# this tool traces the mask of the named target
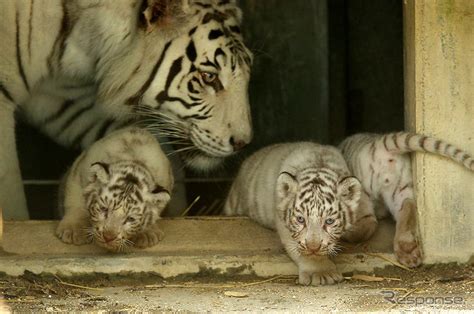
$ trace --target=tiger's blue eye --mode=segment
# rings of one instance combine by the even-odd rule
[[[126,222],[132,223],[136,221],[137,220],[133,217],[127,217]]]
[[[328,225],[330,225],[334,223],[336,221],[332,218],[329,218],[325,220],[325,224]]]
[[[305,222],[305,218],[302,216],[297,216],[296,219],[298,223],[303,224]]]

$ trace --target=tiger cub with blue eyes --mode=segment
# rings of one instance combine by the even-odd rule
[[[155,137],[148,132],[138,128],[127,128],[112,133],[94,144],[79,156],[65,177],[60,205],[64,210],[64,216],[57,227],[56,234],[63,242],[78,245],[93,242],[111,251],[122,251],[130,247],[144,248],[156,245],[164,234],[157,228],[156,223],[170,199],[170,192],[173,187],[173,177],[170,164]]]
[[[363,191],[360,181],[352,176],[340,152],[334,147],[308,142],[298,142],[272,145],[259,150],[244,161],[228,195],[224,209],[225,215],[246,215],[266,227],[276,230],[288,254],[297,265],[299,270],[298,282],[303,285],[320,285],[340,282],[344,279],[330,258],[340,250],[339,243],[341,239],[352,242],[359,242],[370,238],[378,224],[369,198]]]

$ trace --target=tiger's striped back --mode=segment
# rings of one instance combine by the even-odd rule
[[[376,149],[383,149],[391,153],[399,153],[401,154],[411,152],[426,152],[450,158],[470,170],[474,172],[474,158],[467,152],[457,147],[442,140],[419,134],[404,132],[392,133],[383,135],[371,134],[357,134],[350,137],[343,141],[340,146],[343,154],[347,156],[347,160],[351,160],[353,155],[357,153],[366,145],[370,145],[370,151],[374,153]]]

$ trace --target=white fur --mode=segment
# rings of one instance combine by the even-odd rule
[[[357,241],[369,238],[375,229],[376,223],[371,204],[367,199],[367,195],[360,192],[361,186],[357,179],[350,177],[350,173],[342,156],[336,148],[308,142],[274,144],[258,151],[245,160],[230,190],[224,209],[225,215],[246,215],[266,227],[276,230],[284,247],[299,269],[299,283],[307,285],[331,284],[342,280],[341,274],[337,271],[336,266],[327,255],[309,256],[304,255],[297,249],[298,243],[293,237],[283,213],[290,208],[296,208],[301,201],[310,204],[306,201],[296,198],[296,190],[305,188],[299,186],[299,180],[305,177],[309,170],[316,173],[322,169],[328,169],[334,176],[334,182],[338,182],[339,186],[331,186],[338,193],[338,202],[344,202],[346,190],[350,188],[355,189],[352,199],[347,204],[352,207],[354,214],[354,222],[346,221],[344,238]],[[321,216],[314,214],[307,218],[307,227],[301,241],[311,242],[314,237],[331,243],[326,232],[322,230],[320,222]],[[358,219],[369,215],[371,219],[360,220]],[[319,208],[313,207],[311,212],[316,213]],[[330,183],[326,188],[330,189]]]
[[[235,6],[235,1],[220,6],[216,0],[177,0],[171,16],[149,32],[139,26],[141,1],[127,0],[82,0],[70,1],[50,0],[46,2],[20,0],[0,2],[1,17],[0,22],[0,85],[0,135],[0,206],[4,207],[5,218],[28,217],[21,182],[13,135],[13,110],[18,104],[34,124],[41,126],[47,116],[54,114],[58,104],[69,98],[84,97],[94,99],[95,106],[85,124],[78,123],[59,136],[56,132],[62,132],[54,124],[45,126],[45,133],[58,137],[60,142],[69,143],[80,130],[80,125],[94,133],[98,131],[96,115],[101,116],[98,120],[115,119],[124,122],[135,115],[134,106],[126,102],[135,96],[140,105],[174,116],[195,114],[198,109],[185,110],[177,101],[166,101],[159,105],[156,99],[157,93],[164,89],[171,65],[176,58],[185,55],[185,49],[189,39],[189,30],[200,23],[204,15],[209,12],[230,10],[236,13],[237,18],[230,17],[223,23],[227,26],[240,24],[240,11]],[[219,75],[225,84],[225,89],[217,94],[209,93],[204,98],[207,104],[213,107],[211,118],[204,120],[187,120],[185,135],[195,148],[195,152],[186,163],[199,168],[211,166],[232,153],[231,138],[237,138],[248,143],[252,136],[247,90],[250,73],[248,67],[239,65],[231,77],[225,69]],[[212,21],[198,28],[194,37],[199,58],[196,62],[204,62],[206,53],[224,45],[220,40],[208,41],[204,35],[218,22]],[[158,71],[145,90],[141,90],[163,52],[166,43],[173,40]],[[178,86],[180,80],[175,80],[169,90],[174,91],[170,96],[190,101],[182,86]],[[79,144],[87,146],[94,137],[88,134]],[[59,36],[64,24],[73,26],[63,37]],[[191,65],[185,57],[182,64],[184,74]],[[195,2],[210,4],[210,8],[200,8]],[[24,80],[19,69],[23,68]],[[204,130],[208,130],[210,135],[206,135]]]
[[[161,186],[171,193],[174,182],[171,166],[155,138],[147,131],[136,128],[127,128],[112,133],[94,144],[77,158],[67,175],[64,185],[64,204],[59,204],[64,207],[64,216],[57,229],[57,235],[64,241],[68,243],[81,244],[86,242],[85,230],[93,224],[90,220],[90,210],[87,206],[86,194],[96,190],[93,180],[99,180],[103,185],[107,185],[110,178],[101,164],[112,166],[119,163],[135,164],[145,168],[146,174],[151,176],[153,182],[152,186]],[[169,193],[166,191],[166,198],[160,198],[159,202],[155,200],[157,212],[152,216],[157,219],[169,201]],[[122,220],[112,226],[115,232],[122,227]],[[145,203],[149,191],[145,190],[142,194]],[[112,194],[107,197],[113,198]],[[151,224],[155,223],[154,219]]]

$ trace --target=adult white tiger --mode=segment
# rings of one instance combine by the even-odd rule
[[[19,107],[38,125],[51,123],[66,115],[65,124],[57,130],[66,129],[74,120],[93,112],[104,116],[99,124],[95,118],[83,122],[83,130],[74,141],[79,144],[91,132],[99,133],[105,129],[107,119],[125,121],[144,111],[156,121],[163,114],[171,117],[164,120],[168,132],[179,137],[185,162],[192,167],[203,169],[209,168],[241,148],[251,140],[252,132],[247,90],[252,56],[243,43],[239,28],[241,13],[233,0],[52,0],[45,2],[30,0],[0,1],[0,4],[0,126],[0,206],[4,206],[6,218],[26,218],[27,214],[15,146],[13,113]],[[70,100],[81,96],[94,98],[93,105],[77,108]],[[60,98],[60,106],[49,106],[48,97],[56,104]]]

